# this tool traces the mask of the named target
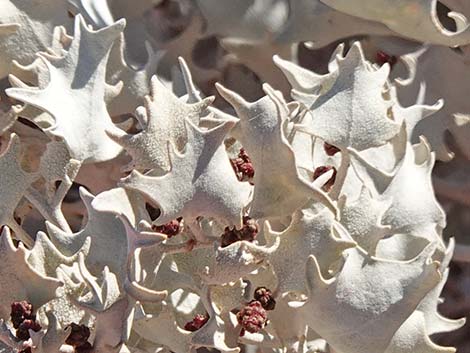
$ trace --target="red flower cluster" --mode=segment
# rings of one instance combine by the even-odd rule
[[[178,218],[167,223],[162,225],[153,225],[152,228],[155,232],[161,233],[167,235],[169,239],[170,238],[177,235],[181,230],[181,222],[183,218],[181,217]]]
[[[252,333],[257,333],[266,326],[267,320],[267,314],[261,303],[259,301],[253,300],[241,310],[237,314],[237,319],[239,324],[242,328],[242,331],[240,332],[240,336],[244,335],[245,331]]]
[[[10,315],[13,326],[16,330],[16,337],[21,340],[28,340],[30,337],[29,330],[34,330],[32,331],[37,332],[41,330],[41,326],[36,320],[36,316],[33,312],[33,305],[26,301],[21,301],[17,302],[13,302],[11,305],[11,311]],[[31,348],[28,347],[18,353],[31,353]]]
[[[203,326],[206,324],[209,319],[209,317],[206,313],[205,315],[197,314],[193,319],[193,320],[185,324],[184,328],[185,330],[193,332],[198,330]]]
[[[226,227],[221,237],[221,247],[225,247],[235,242],[245,240],[250,242],[254,240],[259,230],[258,226],[254,220],[247,216],[243,216],[243,227],[240,229]]]
[[[250,302],[241,310],[237,314],[237,320],[242,329],[239,336],[244,336],[246,330],[251,333],[256,333],[265,327],[268,321],[267,318],[267,311],[275,309],[276,302],[270,290],[265,287],[258,287],[254,292],[254,299]]]
[[[83,325],[79,325],[72,322],[70,326],[72,330],[69,335],[65,341],[65,343],[74,347],[75,353],[91,353],[93,349],[92,345],[88,341],[90,334],[90,330],[87,326]]]
[[[271,291],[265,287],[259,287],[255,290],[254,295],[254,300],[259,301],[265,310],[274,310],[275,308],[276,302],[273,296]]]
[[[236,174],[239,181],[250,181],[254,177],[255,171],[252,163],[250,158],[244,149],[245,148],[241,148],[238,155],[238,158],[230,160],[233,168]]]

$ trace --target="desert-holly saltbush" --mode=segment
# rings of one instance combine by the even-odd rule
[[[468,138],[468,110],[460,110],[459,101],[442,112],[442,101],[425,104],[425,80],[435,72],[423,71],[417,62],[432,51],[454,53],[450,48],[470,43],[470,33],[463,15],[452,14],[458,31],[446,30],[437,18],[436,1],[408,0],[393,5],[386,1],[296,0],[248,1],[218,0],[136,2],[92,0],[2,0],[0,7],[0,72],[3,82],[0,122],[2,143],[0,184],[2,233],[0,237],[0,352],[133,352],[194,352],[198,349],[237,352],[244,346],[266,352],[411,353],[450,352],[454,349],[435,345],[429,336],[461,328],[465,321],[445,319],[437,311],[455,241],[444,242],[445,214],[435,198],[430,176],[437,156],[444,161],[452,156],[442,136],[449,128],[459,144]],[[326,73],[315,73],[294,63],[299,42],[308,40],[317,48],[352,35],[369,35],[362,40],[339,45],[333,52]],[[261,87],[242,70],[235,81],[228,73],[238,61],[267,81]],[[197,88],[197,83],[220,96],[217,105]],[[218,40],[229,53],[212,50]],[[213,80],[248,89],[235,91]],[[430,92],[439,91],[433,78]],[[396,36],[389,40],[375,35]]]

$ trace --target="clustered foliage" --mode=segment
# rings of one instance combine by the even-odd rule
[[[0,0],[1,149],[0,154],[0,352],[47,353],[135,353],[257,350],[261,352],[414,353],[443,353],[455,350],[433,344],[430,335],[459,329],[466,321],[443,318],[437,310],[455,244],[442,238],[447,218],[435,198],[430,176],[436,159],[449,162],[453,155],[443,136],[449,130],[464,157],[469,158],[468,71],[470,28],[463,13],[470,12],[468,1],[448,0],[444,5],[434,0],[240,0]],[[300,58],[315,67],[316,72],[299,65]]]

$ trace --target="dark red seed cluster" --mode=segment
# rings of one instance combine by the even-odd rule
[[[385,53],[387,52],[381,51],[377,51],[376,56],[376,63],[382,66],[384,64],[388,62],[392,70],[397,61],[398,61],[396,56]]]
[[[257,300],[253,300],[237,313],[237,320],[242,329],[240,336],[244,335],[245,331],[252,333],[256,333],[263,329],[267,322],[267,314],[261,303]]]
[[[28,340],[30,337],[29,330],[31,330],[35,332],[37,332],[41,330],[41,325],[34,319],[35,320],[29,319],[25,319],[19,326],[16,331],[16,337],[21,340]]]
[[[245,148],[241,148],[238,155],[238,158],[230,160],[233,168],[236,174],[239,181],[250,181],[254,177],[255,171],[252,163],[250,158],[244,149]]]
[[[243,216],[243,227],[240,229],[226,227],[221,237],[221,247],[225,247],[238,241],[246,240],[250,242],[254,240],[259,230],[258,226],[254,220],[247,216]]]
[[[254,294],[254,298],[255,300],[260,302],[264,309],[268,311],[270,310],[274,310],[275,308],[276,302],[272,294],[271,290],[270,290],[265,287],[259,287],[255,290]]]
[[[36,316],[33,312],[33,305],[26,301],[20,301],[11,303],[11,311],[10,315],[13,326],[16,330],[16,337],[21,340],[28,340],[30,337],[29,330],[36,332],[40,331],[42,327],[36,320]],[[27,347],[18,353],[31,353],[31,348]]]
[[[193,332],[198,330],[203,326],[206,324],[209,319],[209,317],[206,313],[205,315],[197,314],[193,319],[193,320],[186,323],[184,327],[185,330]]]
[[[152,228],[155,232],[161,233],[167,235],[169,239],[170,238],[177,235],[181,230],[181,222],[183,218],[181,217],[178,218],[167,223],[162,225],[153,225]]]
[[[329,191],[334,184],[336,177],[337,172],[335,167],[331,166],[320,166],[315,169],[314,172],[313,176],[313,180],[315,180],[322,175],[327,172],[331,170],[333,170],[333,174],[331,178],[322,186],[322,189],[327,192]]]
[[[90,329],[84,325],[80,325],[73,323],[68,327],[71,327],[71,331],[69,335],[65,341],[65,343],[74,347],[75,353],[91,353],[93,349],[92,345],[88,341],[90,334]]]
[[[237,314],[237,320],[242,329],[239,336],[244,336],[245,332],[256,333],[265,327],[268,322],[267,315],[267,311],[275,309],[276,302],[272,294],[271,290],[265,287],[258,287],[254,292],[253,298],[255,299],[250,302],[241,310]]]
[[[340,151],[340,149],[326,142],[324,144],[324,149],[326,153],[328,156],[332,156],[336,154],[336,153]]]
[[[35,319],[35,315],[33,313],[33,305],[26,301],[20,301],[18,302],[13,302],[11,305],[11,315],[10,313],[12,323],[14,328],[18,329],[20,325],[24,320],[29,319]]]

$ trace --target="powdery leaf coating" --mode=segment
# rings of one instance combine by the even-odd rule
[[[393,174],[387,174],[369,165],[356,153],[351,150],[354,156],[353,164],[360,177],[370,189],[377,192],[380,200],[393,200],[390,206],[384,214],[381,223],[389,225],[394,233],[409,233],[432,240],[439,239],[437,232],[445,227],[445,214],[434,195],[430,175],[435,160],[434,154],[430,152],[429,146],[424,140],[418,145],[412,146],[407,142],[406,153]]]
[[[302,102],[310,109],[313,118],[311,126],[305,128],[313,134],[321,138],[328,143],[341,149],[352,148],[360,150],[382,145],[398,133],[400,127],[399,123],[390,119],[388,110],[393,106],[393,101],[384,99],[383,93],[389,72],[389,65],[384,65],[378,70],[372,67],[365,61],[360,44],[355,42],[344,59],[337,56],[338,74],[330,89],[322,95],[305,94],[301,92],[293,91],[293,97]]]
[[[341,0],[159,0],[155,1],[45,0],[42,7],[35,1],[3,0],[0,13],[0,77],[14,73],[0,84],[12,97],[26,103],[21,107],[1,91],[0,188],[0,219],[12,229],[11,236],[6,226],[0,238],[0,348],[1,352],[64,353],[80,350],[67,339],[70,323],[90,327],[88,350],[98,353],[183,353],[210,350],[237,353],[250,343],[264,352],[413,353],[446,353],[454,349],[433,344],[429,335],[458,329],[465,321],[445,319],[437,311],[453,250],[453,240],[446,249],[443,239],[444,213],[434,197],[431,179],[435,151],[442,160],[453,157],[443,138],[448,128],[465,156],[470,116],[465,95],[468,47],[451,51],[448,47],[470,40],[467,21],[461,14],[449,13],[455,22],[442,16],[447,10],[439,4],[440,20],[457,28],[456,34],[443,29],[436,15],[436,0],[377,1],[373,6]],[[32,339],[18,343],[8,320],[11,301],[32,300],[41,330],[17,334]],[[216,85],[219,92],[228,103],[203,96],[216,93],[213,84],[218,79],[234,91]],[[470,8],[460,0],[447,0],[445,4],[465,13]],[[412,43],[402,38],[378,39],[377,34],[416,38],[432,44]],[[373,63],[366,61],[360,45],[344,37],[358,35]],[[75,23],[74,38],[67,34],[71,23],[65,8],[67,2]],[[259,288],[268,293],[270,305],[261,304]],[[238,181],[242,161],[252,169]],[[230,160],[244,150],[245,154],[233,169]],[[174,234],[157,226],[174,222]],[[291,102],[283,99],[291,84]],[[123,15],[129,24],[124,33],[124,20],[113,21]],[[433,106],[423,104],[429,99],[438,100]],[[440,95],[448,99],[443,109]],[[128,118],[135,109],[135,122]],[[48,235],[42,233],[45,219]],[[346,40],[333,49],[337,40]]]
[[[381,223],[385,212],[390,206],[392,200],[378,200],[372,196],[371,192],[364,186],[361,190],[359,197],[352,202],[346,195],[342,195],[338,203],[340,209],[341,219],[341,223],[348,231],[350,235],[358,244],[362,248],[373,255],[378,242],[385,236],[390,234],[390,226],[386,226]]]
[[[151,94],[145,97],[145,107],[139,107],[136,111],[136,115],[143,130],[135,135],[130,135],[118,130],[108,132],[109,136],[115,140],[123,146],[133,158],[133,167],[139,169],[152,169],[159,168],[167,171],[170,167],[170,163],[167,145],[164,141],[169,141],[180,151],[183,149],[187,141],[185,122],[186,119],[199,126],[199,120],[202,114],[214,99],[208,98],[200,102],[192,104],[188,104],[177,97],[154,75],[151,80]]]
[[[452,353],[456,352],[455,348],[439,346],[430,339],[426,330],[425,319],[423,313],[419,311],[415,311],[404,323],[395,334],[390,344],[384,352],[389,353]]]
[[[146,314],[143,308],[137,309],[134,327],[141,336],[153,342],[162,344],[176,353],[183,353],[188,352],[198,347],[213,347],[224,352],[239,352],[239,348],[230,348],[227,344],[227,334],[231,334],[228,339],[232,341],[230,345],[235,344],[237,339],[233,340],[234,327],[228,327],[230,324],[230,320],[223,320],[231,313],[221,313],[217,307],[218,300],[213,301],[209,288],[204,288],[201,293],[201,298],[208,313],[210,319],[198,330],[193,332],[187,331],[180,327],[177,323],[174,309],[167,303],[163,302],[162,308],[154,315]],[[220,314],[224,315],[224,319],[221,318]]]
[[[45,50],[52,44],[54,27],[64,25],[71,29],[72,21],[68,18],[66,2],[59,0],[48,0],[46,1],[34,0],[26,2],[19,0],[7,0],[1,2],[0,9],[0,77],[3,78],[7,76],[12,68],[12,60],[16,61],[22,64],[30,64],[36,57],[36,52]]]
[[[465,318],[456,320],[453,320],[442,317],[437,311],[437,307],[441,300],[439,296],[447,279],[449,272],[447,268],[454,251],[455,244],[452,237],[440,266],[440,271],[444,271],[442,278],[438,285],[435,287],[426,295],[413,313],[403,324],[397,331],[391,341],[385,353],[425,353],[430,352],[434,353],[455,352],[455,349],[450,347],[444,347],[434,344],[430,338],[432,334],[457,330],[465,324]]]
[[[27,262],[28,250],[20,243],[17,249],[13,243],[9,229],[4,226],[0,237],[0,256],[2,260],[2,265],[0,269],[0,317],[4,318],[8,318],[10,313],[10,306],[12,302],[16,301],[20,298],[33,304],[33,307],[38,308],[55,298],[57,289],[64,284],[60,280],[41,274],[37,271]]]
[[[433,262],[430,257],[435,250],[435,245],[431,244],[426,248],[413,260],[406,262],[388,261],[367,256],[357,248],[347,250],[347,257],[340,273],[335,277],[326,281],[321,274],[319,265],[314,256],[310,256],[307,265],[307,275],[308,299],[302,309],[304,313],[307,324],[324,338],[335,348],[344,353],[384,351],[395,332],[405,319],[410,315],[427,292],[439,282],[440,278],[437,262]],[[370,332],[367,336],[360,332]]]
[[[241,96],[218,85],[217,88],[222,96],[234,107],[240,119],[235,132],[252,160],[256,172],[253,181],[255,185],[253,199],[250,210],[250,217],[257,218],[278,217],[290,214],[298,207],[306,202],[310,198],[323,202],[336,213],[336,208],[326,194],[311,183],[301,178],[296,168],[296,162],[294,153],[285,136],[285,130],[287,122],[288,109],[283,99],[269,87],[265,85],[265,90],[268,95],[253,103],[246,102]]]
[[[86,257],[86,262],[87,266],[93,274],[99,274],[103,270],[104,266],[108,266],[113,273],[123,273],[127,259],[127,246],[125,229],[121,222],[115,215],[105,212],[97,211],[93,206],[93,196],[84,189],[81,189],[81,197],[87,209],[88,221],[83,229],[76,233],[72,234],[63,231],[59,228],[47,222],[48,233],[52,241],[65,255],[70,256],[81,248],[87,239],[90,238],[91,244],[90,252]],[[103,249],[112,249],[112,251],[103,251]]]
[[[73,300],[76,305],[90,314],[95,315],[95,327],[96,335],[93,343],[94,347],[97,352],[106,352],[112,349],[120,346],[129,336],[128,329],[128,325],[132,320],[134,313],[133,307],[135,302],[127,296],[122,294],[119,288],[117,277],[105,267],[99,282],[87,271],[84,261],[83,256],[80,256],[79,263],[80,273],[90,290],[92,296],[88,296]]]
[[[336,48],[331,57],[328,67],[328,73],[324,74],[317,74],[294,63],[288,60],[283,60],[277,55],[273,57],[273,60],[276,65],[282,71],[294,91],[309,94],[323,94],[330,90],[338,76],[337,56],[343,57],[344,44],[340,44]]]
[[[167,347],[172,351],[176,353],[183,353],[190,352],[191,342],[191,337],[195,334],[179,327],[176,320],[172,307],[163,302],[162,308],[155,314],[146,314],[143,308],[137,308],[133,328],[139,335],[147,340]]]
[[[161,210],[161,215],[154,221],[158,224],[163,224],[179,217],[189,220],[194,220],[201,215],[217,219],[221,224],[230,226],[235,225],[240,227],[242,223],[242,211],[248,202],[248,198],[251,188],[248,184],[239,182],[230,164],[228,156],[222,143],[224,138],[233,126],[234,122],[224,122],[210,130],[201,130],[186,118],[187,142],[183,155],[176,151],[174,145],[169,142],[167,143],[171,166],[171,171],[161,177],[141,174],[135,170],[120,183],[123,187],[136,190],[148,196]]]
[[[233,308],[237,307],[242,304],[248,288],[247,284],[240,279],[239,280],[218,286],[211,287],[210,292],[210,298],[214,311],[220,314],[221,313],[228,314]]]
[[[54,183],[57,181],[66,181],[71,183],[71,181],[78,172],[81,163],[79,161],[72,159],[64,141],[52,141],[47,144],[45,153],[41,157],[39,172],[49,183]]]
[[[105,131],[114,128],[106,107],[106,99],[116,94],[120,88],[107,85],[105,81],[106,62],[112,45],[124,28],[126,22],[121,20],[110,26],[98,31],[93,31],[88,28],[81,16],[76,16],[74,38],[68,51],[63,57],[49,56],[41,56],[50,76],[50,82],[44,89],[28,88],[11,88],[6,91],[9,96],[37,107],[52,115],[55,121],[55,125],[46,131],[52,134],[63,137],[73,158],[84,162],[97,162],[109,160],[117,156],[121,150],[120,146],[113,141],[106,135]],[[62,97],[59,101],[56,97]]]
[[[329,210],[325,209],[316,214],[312,214],[305,210],[299,210],[294,213],[291,223],[287,229],[280,233],[274,232],[270,229],[269,224],[265,224],[266,230],[265,237],[270,241],[280,238],[275,250],[267,258],[272,267],[277,278],[278,284],[277,290],[281,293],[293,291],[299,293],[305,293],[305,274],[297,269],[304,267],[310,255],[316,256],[325,277],[328,277],[328,271],[330,266],[341,258],[342,251],[355,245],[355,243],[346,238],[340,224],[334,220],[334,216]]]
[[[21,144],[18,135],[12,134],[7,149],[0,157],[0,167],[2,172],[0,174],[0,191],[2,206],[0,209],[0,223],[9,225],[15,229],[19,228],[18,227],[13,215],[15,209],[27,190],[37,178],[36,173],[29,173],[23,170],[20,163]],[[20,239],[27,245],[31,245],[32,243],[28,235]]]
[[[71,256],[66,256],[59,251],[44,232],[38,232],[33,247],[28,251],[27,260],[29,265],[31,265],[34,270],[45,276],[56,277],[57,268],[62,265],[69,266],[77,261],[80,253],[89,254],[90,244],[89,238],[84,242],[82,247],[77,252]]]
[[[274,346],[280,348],[284,346],[291,349],[296,349],[301,343],[299,342],[305,334],[307,327],[305,322],[302,317],[302,312],[297,308],[293,308],[289,306],[290,296],[286,296],[282,297],[279,297],[276,302],[276,308],[268,313],[269,319],[269,324],[266,326],[264,331],[268,331],[265,335],[272,334],[271,343]],[[267,344],[269,339],[264,339],[263,343]]]
[[[33,347],[32,350],[33,353],[39,353],[58,352],[64,343],[66,339],[70,333],[71,329],[61,327],[54,313],[47,311],[46,316],[48,321],[48,325],[47,330],[41,330],[38,332],[30,332]]]
[[[146,46],[148,57],[147,61],[142,65],[135,68],[129,60],[125,58],[126,53],[125,48],[124,36],[122,33],[116,42],[115,42],[111,51],[107,69],[107,79],[112,84],[117,84],[121,81],[126,82],[118,96],[111,101],[108,107],[111,116],[119,115],[129,113],[133,113],[140,103],[142,97],[150,93],[150,82],[152,75],[156,73],[159,61],[162,55],[161,52],[155,52],[152,48],[151,44],[147,43]]]
[[[269,247],[264,247],[258,246],[247,241],[238,241],[225,247],[216,247],[215,256],[213,263],[205,268],[202,276],[205,282],[209,284],[222,284],[231,282],[245,276],[254,271],[268,258],[269,254],[273,252],[276,246]]]
[[[143,206],[145,201],[140,193],[122,188],[113,188],[113,189],[101,192],[92,200],[92,208],[99,212],[107,212],[124,216],[134,228],[138,228],[138,225],[141,220],[148,220],[148,212]]]
[[[440,296],[449,275],[449,269],[448,267],[454,253],[455,246],[455,242],[454,238],[451,238],[444,253],[443,254],[440,266],[440,272],[443,274],[440,283],[430,291],[428,293],[416,309],[424,313],[426,324],[426,331],[428,335],[432,335],[436,333],[448,332],[456,330],[464,325],[466,320],[465,318],[459,319],[447,319],[437,312],[438,306],[442,300]]]
[[[407,131],[408,140],[413,143],[419,142],[419,137],[424,136],[438,159],[444,161],[449,161],[455,155],[449,149],[445,140],[445,132],[452,124],[449,125],[448,119],[444,117],[445,108],[447,105],[443,99],[439,99],[432,105],[424,105],[425,96],[430,96],[427,84],[421,83],[416,100],[413,105],[405,108],[398,103],[394,104],[393,111],[394,115],[404,120]],[[395,90],[391,90],[392,95],[397,95],[397,100],[402,98],[404,91],[411,91],[411,88],[406,87],[399,90],[400,93],[396,93]],[[409,103],[407,98],[404,103]],[[437,96],[433,95],[433,98]]]
[[[145,232],[140,233],[136,232],[124,214],[120,219],[114,214],[109,211],[100,211],[96,205],[105,198],[105,194],[95,197],[83,188],[79,190],[81,198],[85,205],[88,215],[88,221],[84,228],[77,233],[71,234],[63,231],[50,223],[46,224],[53,243],[66,255],[70,256],[82,248],[88,240],[91,246],[90,250],[85,259],[86,265],[94,275],[101,273],[106,266],[122,281],[127,277],[128,258],[133,256],[135,249],[140,246],[149,245],[153,245],[167,238],[157,233]],[[125,197],[116,197],[115,201],[123,204],[126,202]]]
[[[413,131],[413,142],[417,142],[420,135],[425,135],[436,154],[437,158],[444,161],[450,160],[453,155],[445,139],[445,131],[449,130],[454,137],[459,149],[466,158],[470,158],[470,149],[467,142],[469,134],[470,124],[467,115],[470,108],[466,93],[470,87],[470,82],[462,72],[466,72],[470,66],[468,60],[469,54],[466,52],[462,54],[456,52],[449,48],[438,46],[429,46],[431,47],[419,48],[413,52],[408,54],[412,59],[417,61],[416,70],[413,76],[414,80],[407,85],[398,89],[398,98],[405,104],[413,103],[410,99],[417,90],[420,84],[425,85],[426,101],[433,101],[443,98],[444,102],[443,107],[431,117],[418,122]],[[427,74],[433,69],[432,75]]]
[[[219,311],[215,303],[212,299],[212,291],[210,286],[203,286],[201,293],[201,299],[206,309],[209,316],[209,320],[200,330],[196,331],[191,339],[191,343],[194,348],[207,347],[218,349],[220,351],[228,353],[236,353],[240,352],[240,348],[237,345],[237,334],[239,331],[235,326],[230,318],[232,314],[227,310]]]

